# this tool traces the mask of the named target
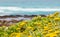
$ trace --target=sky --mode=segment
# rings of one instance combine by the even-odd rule
[[[0,0],[0,6],[4,6],[2,7],[6,6],[10,7],[8,6],[12,6],[15,7],[13,6],[17,7],[30,8],[60,8],[60,0]]]
[[[3,13],[3,15],[7,14],[8,15],[14,13],[14,12],[18,14],[18,13],[23,12],[33,12],[46,11],[44,12],[49,11],[59,11],[60,13],[60,0],[0,0],[0,15],[2,15]]]

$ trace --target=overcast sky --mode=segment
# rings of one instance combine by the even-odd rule
[[[5,6],[3,7],[7,6],[11,6],[20,7],[24,7],[27,8],[25,7],[30,8],[34,8],[32,7],[37,8],[60,8],[60,0],[0,0],[0,6]]]

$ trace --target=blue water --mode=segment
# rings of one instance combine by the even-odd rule
[[[0,16],[9,15],[44,15],[53,14],[55,12],[43,12],[39,11],[41,12],[37,11],[39,12],[2,12],[4,13],[0,12]]]

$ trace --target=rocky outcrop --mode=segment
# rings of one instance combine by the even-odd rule
[[[16,16],[10,15],[11,16],[4,15],[6,16],[0,16],[0,26],[4,26],[3,25],[7,26],[18,23],[19,22],[25,20],[31,19],[36,16],[38,15],[23,15],[25,16],[19,15],[14,15]],[[41,15],[39,16],[46,17],[45,15]],[[20,17],[20,18],[19,19],[19,17]],[[22,17],[23,17],[23,18],[22,19]],[[7,20],[7,18],[8,18],[8,19]]]

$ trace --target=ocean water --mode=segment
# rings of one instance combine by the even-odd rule
[[[42,11],[30,12],[26,12],[21,11],[19,12],[20,11],[16,12],[9,11],[11,12],[6,11],[8,12],[0,12],[0,16],[9,15],[47,15],[55,13],[53,12],[48,12],[46,11],[47,12]]]

